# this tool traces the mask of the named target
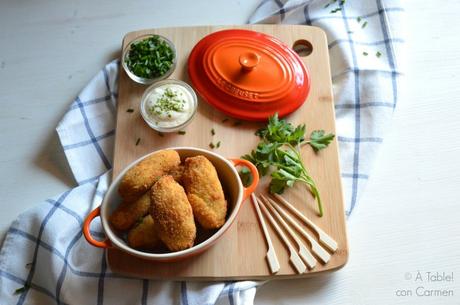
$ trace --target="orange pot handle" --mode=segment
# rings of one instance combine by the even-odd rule
[[[252,182],[248,187],[244,187],[243,197],[243,201],[245,201],[255,190],[259,182],[259,176],[258,171],[255,165],[248,161],[243,159],[230,159],[230,161],[235,165],[233,166],[243,165],[247,167],[249,169],[251,173],[253,178]]]
[[[108,248],[112,247],[110,240],[107,239],[103,241],[99,241],[93,238],[90,233],[90,225],[93,219],[99,216],[100,216],[100,207],[98,207],[95,209],[88,215],[83,224],[83,234],[86,240],[92,245],[99,248]]]

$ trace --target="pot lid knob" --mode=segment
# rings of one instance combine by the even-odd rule
[[[243,71],[248,72],[252,71],[258,64],[260,61],[260,55],[259,55],[255,52],[248,51],[243,53],[239,56],[239,62],[243,70]]]

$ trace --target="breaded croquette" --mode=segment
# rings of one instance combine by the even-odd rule
[[[146,158],[137,164],[125,174],[120,183],[118,191],[121,197],[126,200],[131,201],[139,198],[142,194],[146,193],[159,178],[167,173],[174,168],[178,167],[181,162],[179,155],[175,150],[162,150]]]
[[[148,214],[151,203],[149,191],[141,197],[135,201],[131,202],[125,201],[120,204],[111,215],[109,220],[113,227],[118,230],[127,230],[133,226],[140,218]]]
[[[200,225],[206,229],[215,229],[220,227],[224,224],[227,211],[227,203],[225,199],[223,190],[215,168],[211,162],[205,156],[199,155],[194,157],[190,157],[185,160],[185,169],[182,179],[188,198],[193,210],[194,215]]]
[[[154,222],[152,217],[148,214],[148,215],[144,216],[140,222],[134,227],[129,231],[127,238],[129,246],[140,249],[152,249],[159,243],[159,238],[157,233],[154,227]]]
[[[157,232],[159,237],[170,251],[177,251],[189,248],[193,246],[196,235],[196,228],[192,209],[182,186],[174,180],[173,176],[167,175],[159,179],[153,186],[151,190],[151,199],[152,203],[150,212],[154,221]]]
[[[184,171],[185,168],[184,165],[180,165],[176,167],[175,167],[170,170],[168,174],[172,176],[176,182],[180,183],[181,185],[182,181],[182,178]]]

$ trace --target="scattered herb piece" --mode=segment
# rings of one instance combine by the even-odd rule
[[[243,124],[243,122],[241,121],[235,121],[233,124],[233,126],[239,126]]]
[[[362,19],[361,17],[357,17],[357,22],[360,23]]]
[[[249,186],[252,182],[253,178],[251,173],[249,169],[246,167],[242,167],[240,171],[239,170],[239,175],[243,185],[245,187]]]
[[[368,22],[366,21],[362,24],[361,28],[365,28],[367,26]]]
[[[324,8],[328,8],[329,7],[331,3],[327,3],[324,7]]]
[[[361,53],[365,56],[368,56],[368,52],[363,51],[365,52]]]
[[[301,144],[309,144],[314,150],[316,152],[327,147],[334,138],[334,134],[326,134],[324,130],[316,130],[312,132],[310,136],[310,140],[306,141],[305,141]]]
[[[180,135],[185,135],[186,133],[186,131],[178,131],[177,133]]]
[[[134,109],[130,108],[125,111],[129,113],[135,112],[134,111]]]
[[[221,144],[221,141],[218,141],[216,145],[216,148],[219,148]]]
[[[211,130],[211,135],[214,136],[215,134],[215,130],[213,127]]]
[[[226,118],[225,118],[220,122],[225,123],[230,119]]]
[[[318,202],[319,215],[323,216],[323,208],[318,190],[315,183],[309,174],[301,158],[300,149],[302,145],[309,144],[316,151],[327,147],[334,137],[334,134],[326,134],[321,130],[311,132],[310,139],[305,140],[306,125],[299,125],[295,127],[284,119],[280,120],[277,114],[269,118],[268,124],[265,128],[259,129],[256,133],[261,140],[255,149],[249,154],[243,156],[242,158],[252,162],[257,168],[261,176],[265,176],[271,170],[271,181],[269,187],[270,193],[282,194],[286,187],[292,187],[297,181],[302,182],[308,187],[313,196]]]
[[[381,57],[382,53],[379,51],[376,52],[376,57],[379,57],[377,58]]]
[[[173,63],[175,55],[174,52],[167,42],[165,41],[157,35],[152,36],[132,44],[128,53],[125,59],[125,62],[130,71],[137,76],[150,79],[162,76],[169,71]]]
[[[158,132],[158,134],[160,137],[164,137],[164,134],[162,132]]]
[[[209,145],[210,148],[212,149],[216,148],[215,147],[214,143],[210,142]]]
[[[26,288],[26,286],[22,286],[24,287],[19,288],[14,291],[14,294],[20,294],[24,292],[25,292]]]
[[[141,140],[140,138],[137,138],[135,145],[138,146]]]
[[[340,7],[337,8],[330,11],[331,14],[337,13],[337,12],[342,10],[342,8]]]

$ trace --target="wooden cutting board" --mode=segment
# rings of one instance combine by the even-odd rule
[[[273,229],[268,224],[281,267],[280,271],[275,275],[270,274],[265,257],[267,247],[252,204],[249,200],[244,203],[236,220],[231,227],[217,243],[203,254],[183,261],[172,263],[157,263],[136,258],[116,249],[109,249],[107,255],[108,263],[113,271],[127,275],[144,278],[203,280],[258,279],[273,279],[305,277],[339,269],[347,262],[348,250],[342,189],[339,166],[338,146],[335,139],[328,148],[316,154],[306,145],[302,150],[303,159],[318,186],[324,204],[325,215],[321,218],[316,215],[317,204],[303,185],[297,185],[283,195],[338,242],[339,248],[326,265],[318,264],[315,268],[301,275],[297,274],[289,262],[288,252]],[[186,135],[172,134],[159,135],[145,124],[139,112],[140,97],[147,87],[133,83],[122,69],[119,80],[119,90],[113,176],[117,176],[124,167],[137,158],[152,151],[164,148],[178,146],[190,146],[209,149],[209,143],[221,141],[221,147],[213,150],[226,157],[238,157],[249,152],[256,146],[258,139],[253,133],[264,124],[244,122],[240,125],[233,119],[222,122],[227,116],[214,109],[200,99],[197,114],[193,121],[186,129]],[[297,25],[245,25],[246,26],[164,28],[144,30],[128,33],[123,40],[123,47],[138,36],[150,33],[163,35],[168,38],[175,44],[178,55],[178,64],[170,78],[180,79],[190,83],[187,74],[187,61],[190,51],[199,40],[208,34],[221,29],[234,28],[248,29],[266,33],[278,38],[289,46],[293,46],[296,42],[304,40],[312,45],[312,53],[301,58],[311,74],[311,90],[307,100],[296,112],[290,115],[287,119],[295,124],[306,123],[308,133],[315,129],[321,129],[335,133],[335,118],[327,40],[324,32],[320,28]],[[267,188],[267,178],[259,185],[258,192],[265,192]],[[126,112],[129,108],[135,109],[134,113]],[[215,135],[211,136],[211,129],[215,129]]]

